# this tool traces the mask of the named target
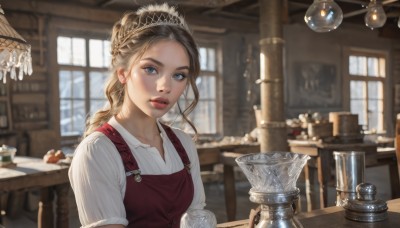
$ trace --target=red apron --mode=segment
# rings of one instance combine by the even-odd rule
[[[128,227],[142,228],[164,228],[168,227],[179,228],[180,218],[184,212],[188,209],[193,199],[194,193],[194,188],[192,179],[190,173],[190,161],[184,148],[172,129],[165,125],[162,125],[171,141],[178,153],[185,167],[181,171],[168,175],[140,175],[140,170],[136,161],[127,144],[117,130],[106,122],[103,126],[97,129],[108,137],[114,144],[119,152],[123,162],[127,176],[126,181],[126,191],[124,199],[124,204],[126,211],[126,215],[129,222]]]

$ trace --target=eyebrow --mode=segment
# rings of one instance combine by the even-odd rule
[[[144,58],[141,60],[147,60],[151,61],[160,66],[164,66],[164,64],[157,60],[149,57],[148,58]],[[175,69],[178,70],[182,70],[186,69],[189,70],[189,66],[182,66]]]

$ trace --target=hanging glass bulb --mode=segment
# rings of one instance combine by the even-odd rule
[[[371,1],[368,6],[368,10],[364,18],[366,26],[372,29],[382,27],[385,23],[387,18],[382,6],[381,3],[376,2],[376,0],[371,0]]]
[[[313,30],[317,32],[328,32],[333,30],[337,28],[341,23],[343,19],[343,13],[340,7],[332,0],[314,0],[313,4],[309,7],[304,17],[306,24]]]
[[[398,24],[399,29],[400,27],[400,16],[399,16],[397,26]]]

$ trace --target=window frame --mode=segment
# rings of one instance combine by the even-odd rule
[[[389,106],[390,102],[388,101],[389,95],[389,63],[389,55],[387,51],[381,50],[377,50],[361,48],[350,47],[346,47],[343,51],[343,90],[343,102],[344,110],[351,111],[351,100],[350,81],[356,81],[371,82],[375,81],[377,82],[381,82],[383,87],[382,99],[383,103],[383,114],[382,125],[383,129],[379,130],[378,128],[377,132],[371,132],[369,128],[365,133],[373,133],[384,134],[388,132],[389,126],[388,128],[390,113]],[[358,56],[378,58],[385,58],[385,77],[359,76],[350,74],[349,69],[349,56]],[[368,101],[368,93],[364,96],[366,96],[366,101]],[[367,121],[368,124],[368,115],[366,115]],[[359,123],[361,122],[359,118]],[[367,106],[368,109],[368,103]]]
[[[57,87],[57,94],[59,102],[58,104],[60,108],[62,98],[59,95],[60,90],[59,85],[59,72],[63,70],[70,71],[83,71],[85,83],[84,87],[85,91],[84,94],[85,110],[85,114],[88,115],[90,111],[90,101],[92,100],[90,96],[90,72],[100,72],[107,73],[110,69],[107,67],[90,67],[90,59],[89,44],[91,39],[101,40],[105,41],[109,41],[108,35],[105,32],[104,34],[95,32],[84,32],[68,30],[59,30],[55,36],[55,46],[57,50],[58,37],[60,36],[72,38],[81,38],[85,40],[85,50],[86,66],[81,66],[65,64],[59,64],[57,58],[58,55],[56,50],[56,59],[55,61],[56,65]],[[77,141],[82,137],[82,134],[73,134],[61,135],[61,112],[58,115],[58,122],[62,145],[69,144],[72,142]]]
[[[210,141],[221,138],[223,135],[223,74],[222,63],[223,59],[222,48],[222,40],[215,36],[202,34],[198,34],[195,38],[199,51],[201,47],[210,48],[214,48],[215,52],[215,71],[211,71],[201,70],[199,76],[210,77],[215,77],[216,81],[215,90],[216,88],[215,95],[215,103],[216,107],[215,126],[216,132],[212,134],[203,133],[199,132],[199,140]],[[199,101],[204,99],[201,99],[202,94],[198,94],[200,95]],[[215,74],[215,76],[210,76],[211,74]]]
[[[215,101],[214,99],[216,109],[215,112],[215,133],[207,134],[209,133],[200,133],[200,137],[211,138],[216,138],[222,135],[222,128],[220,124],[222,121],[222,92],[221,87],[222,77],[220,71],[220,63],[222,56],[220,53],[220,46],[218,42],[212,41],[204,42],[206,41],[198,41],[198,48],[202,47],[207,48],[213,48],[215,51],[215,71],[201,70],[199,76],[206,77],[214,77],[216,82],[215,89],[216,89],[215,94]],[[199,102],[202,101],[209,101],[213,99],[207,98],[202,99],[200,94]]]

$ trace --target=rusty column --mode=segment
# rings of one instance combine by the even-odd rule
[[[284,91],[283,87],[284,83],[283,72],[283,47],[284,43],[283,34],[283,0],[259,0],[260,6],[260,78],[259,80],[261,92],[261,115],[260,132],[261,138],[260,143],[262,152],[281,151],[288,151],[287,134],[284,112]]]

